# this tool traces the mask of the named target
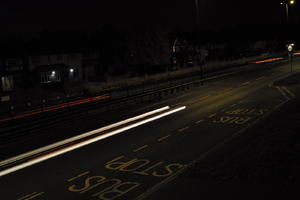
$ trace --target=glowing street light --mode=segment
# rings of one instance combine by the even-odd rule
[[[289,7],[290,5],[294,5],[295,4],[295,0],[288,0],[290,1],[281,2],[280,5],[285,5],[286,9],[286,16],[287,24],[289,24]]]
[[[289,53],[290,61],[291,68],[291,72],[293,72],[293,52],[295,45],[294,43],[289,43],[291,44],[287,44],[287,49]]]
[[[294,48],[295,44],[293,43],[289,44],[287,46],[289,52],[292,52]]]

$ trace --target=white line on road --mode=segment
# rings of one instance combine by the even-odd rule
[[[264,76],[260,77],[256,79],[258,81],[263,79],[264,78],[266,77]]]
[[[204,100],[210,97],[212,95],[208,95],[204,96],[197,100],[199,101]]]
[[[169,111],[150,118],[141,121],[110,132],[104,134],[96,137],[92,138],[86,140],[55,151],[50,153],[43,156],[41,156],[18,165],[7,169],[0,172],[0,177],[14,172],[25,168],[36,164],[42,162],[60,155],[88,145],[104,139],[115,135],[134,128],[142,125],[156,120],[172,114],[183,110],[186,109],[186,106],[182,106],[184,107],[177,108]]]
[[[199,120],[194,123],[199,124],[205,121],[203,120]]]
[[[160,142],[172,136],[170,135],[166,135],[166,136],[159,138],[158,141]]]
[[[251,83],[250,81],[240,84],[243,86],[247,85]]]
[[[189,126],[182,128],[177,131],[182,132],[190,128],[189,127]]]
[[[231,86],[230,88],[224,89],[221,93],[227,92],[233,89]]]
[[[294,99],[296,98],[295,94],[290,91],[287,87],[283,86],[281,88],[287,93],[291,96],[289,97],[293,97],[291,98]]]
[[[133,150],[133,152],[137,152],[144,149],[148,147],[148,145],[145,145],[143,146]]]
[[[215,113],[210,115],[209,114],[208,118],[212,118],[216,116],[218,114]]]
[[[286,99],[286,100],[290,100],[290,99],[286,93],[281,89],[283,88],[278,87],[277,85],[276,88]]]

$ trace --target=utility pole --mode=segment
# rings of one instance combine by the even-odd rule
[[[199,0],[195,0],[196,14],[196,31],[198,42],[200,41],[199,35],[200,33],[200,17],[199,4]],[[199,63],[200,67],[200,79],[203,80],[203,67],[201,63]],[[201,80],[201,85],[203,85],[203,83]]]
[[[286,15],[287,25],[289,25],[289,4],[288,3],[284,4],[286,5]]]
[[[195,0],[196,12],[196,22],[197,30],[200,30],[200,17],[199,4],[199,0]]]

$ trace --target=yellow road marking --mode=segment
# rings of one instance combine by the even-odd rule
[[[266,76],[261,76],[263,77],[260,77],[256,79],[257,81],[262,79]]]
[[[34,192],[30,194],[29,194],[17,199],[18,200],[23,200],[37,193],[38,192]]]
[[[35,198],[44,194],[44,192],[39,192],[39,193],[32,195],[24,199],[24,198],[21,200],[30,200]],[[36,192],[35,191],[35,193],[36,193]]]
[[[232,90],[234,88],[231,87],[229,88],[228,88],[222,91],[222,92],[226,92]]]
[[[144,149],[148,147],[148,145],[145,145],[143,146],[133,150],[133,152],[137,152]]]
[[[240,85],[243,85],[241,86],[247,85],[251,83],[249,80],[248,82],[246,82]]]
[[[76,179],[81,177],[90,173],[91,172],[88,171],[84,172],[74,177],[67,180],[69,182],[70,182]]]
[[[194,123],[199,124],[203,122],[205,120],[199,120]]]
[[[185,127],[180,129],[177,131],[182,132],[186,130],[190,128],[189,127]]]
[[[125,157],[124,155],[117,157],[107,163],[111,163],[116,161]]]
[[[208,118],[212,118],[218,114],[215,113],[210,115],[209,114]]]
[[[202,97],[198,100],[203,100],[208,98],[212,95],[207,95]]]
[[[171,137],[171,135],[167,135],[158,139],[159,142],[164,140],[170,137]]]

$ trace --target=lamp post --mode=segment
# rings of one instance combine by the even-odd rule
[[[200,14],[199,7],[199,0],[195,0],[196,15],[196,22],[197,30],[201,29],[200,28],[200,16],[199,12]]]
[[[293,43],[287,45],[287,49],[289,54],[290,59],[291,71],[292,74],[293,70],[293,52],[295,44]]]
[[[289,1],[285,1],[280,3],[281,5],[285,5],[286,15],[287,26],[289,23],[289,6],[294,5],[295,4],[295,0],[287,0]]]
[[[199,38],[200,28],[200,17],[199,4],[199,0],[195,0],[196,14],[196,28],[197,38]],[[200,79],[203,80],[203,65],[202,67],[201,63],[199,63],[200,67]],[[201,80],[201,85],[203,85],[203,83]]]
[[[287,28],[289,28],[289,9],[291,5],[292,7],[295,3],[295,0],[285,0],[285,1],[280,3],[281,5],[285,5],[286,14]],[[293,53],[294,45],[292,42],[291,44],[287,44],[287,49],[289,53],[290,62],[291,68],[291,74],[293,71]]]

